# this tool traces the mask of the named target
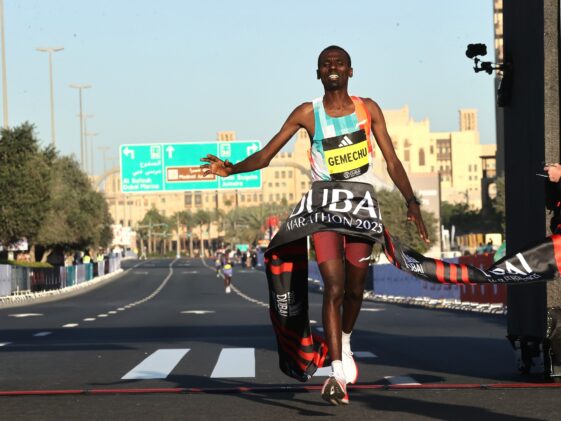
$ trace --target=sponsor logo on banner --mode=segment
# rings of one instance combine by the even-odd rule
[[[275,306],[277,313],[278,314],[283,317],[295,316],[301,314],[304,308],[303,303],[297,300],[294,291],[288,291],[287,293],[281,294],[272,293]]]
[[[406,266],[408,270],[419,274],[423,274],[426,272],[424,272],[422,264],[416,259],[402,251],[402,256]]]
[[[295,231],[311,225],[317,225],[344,228],[359,232],[368,232],[376,236],[383,232],[381,217],[377,202],[369,190],[361,183],[334,183],[326,182],[330,184],[324,188],[319,187],[322,183],[313,186],[312,190],[303,196],[301,200],[287,220],[285,226],[288,231]]]
[[[494,278],[489,282],[513,282],[520,281],[537,280],[542,278],[542,276],[534,271],[528,263],[522,253],[519,253],[515,255],[518,265],[516,265],[512,262],[512,258],[503,262],[500,267],[497,267],[487,272],[485,271],[481,271],[488,277]]]

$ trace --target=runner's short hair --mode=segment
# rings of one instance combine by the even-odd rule
[[[349,54],[346,50],[339,46],[335,45],[330,45],[322,50],[318,57],[318,69],[320,66],[320,59],[323,54],[328,51],[333,50],[337,50],[342,51],[345,55],[348,61],[349,67],[352,67],[351,60],[351,58]]]

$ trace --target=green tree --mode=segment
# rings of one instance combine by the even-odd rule
[[[381,208],[382,216],[382,222],[392,235],[404,243],[410,246],[414,249],[422,253],[428,250],[432,244],[427,244],[420,238],[415,224],[407,222],[407,209],[405,205],[404,200],[400,192],[396,190],[390,191],[384,190],[376,191],[376,195]],[[421,208],[423,218],[429,237],[433,242],[436,240],[438,231],[436,226],[437,222],[435,216],[430,212],[425,211]]]
[[[50,182],[49,159],[53,156],[53,151],[49,149],[42,151],[39,147],[38,142],[34,135],[32,125],[25,123],[20,126],[0,131],[0,243],[5,245],[16,242],[25,237],[33,245],[43,224],[45,212],[49,211],[50,201]]]
[[[148,246],[147,249],[149,254],[156,253],[156,245],[161,244],[169,229],[170,222],[164,215],[160,214],[158,210],[153,206],[151,209],[147,211],[143,218],[138,225],[137,231],[141,238],[141,242],[146,241]]]
[[[64,249],[84,249],[92,247],[106,247],[111,243],[112,237],[111,225],[113,222],[109,212],[106,200],[102,194],[94,190],[86,174],[81,170],[79,164],[71,157],[57,157],[51,161],[50,173],[50,205],[43,215],[43,222],[36,240],[38,245],[47,250],[43,260],[54,247],[60,246]]]
[[[201,257],[205,257],[204,234],[203,225],[207,225],[207,230],[212,220],[212,216],[211,212],[205,210],[199,209],[194,215],[194,223],[199,226],[200,234],[201,232],[200,245],[200,252]]]
[[[503,203],[503,211],[500,210],[501,199],[497,196],[493,201],[489,207],[478,210],[470,209],[466,203],[461,203],[453,204],[446,202],[442,202],[441,207],[441,224],[448,228],[455,226],[457,234],[460,235],[471,233],[479,233],[504,232],[504,212],[504,200]]]
[[[226,237],[233,247],[235,242],[254,244],[262,238],[266,228],[265,226],[267,218],[274,215],[279,217],[281,221],[285,219],[294,206],[284,203],[279,204],[273,203],[250,207],[233,209],[228,214],[224,215],[223,224]]]

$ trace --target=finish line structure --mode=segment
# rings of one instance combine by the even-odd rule
[[[112,389],[71,389],[49,390],[32,390],[0,391],[0,397],[17,396],[59,396],[82,395],[100,396],[105,395],[146,394],[223,394],[266,393],[300,392],[300,393],[321,390],[322,385],[274,385],[270,386],[207,388],[134,388]],[[561,388],[561,383],[516,383],[468,384],[434,384],[400,385],[360,384],[347,386],[348,390],[400,391],[421,390],[498,390],[541,389]]]

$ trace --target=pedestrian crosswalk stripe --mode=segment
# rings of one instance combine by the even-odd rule
[[[377,356],[373,353],[369,351],[355,351],[354,350],[353,355],[355,359],[370,358],[377,358]],[[331,366],[325,366],[327,367],[322,367],[317,369],[313,376],[316,377],[328,377],[331,373]]]
[[[390,384],[399,385],[418,385],[421,383],[419,383],[413,378],[409,376],[385,376],[385,378]]]
[[[179,362],[191,349],[159,349],[144,360],[121,378],[122,380],[135,379],[161,379],[166,378]]]
[[[328,377],[331,373],[331,366],[326,366],[328,367],[324,367],[318,368],[314,374],[314,377]]]
[[[355,358],[377,358],[377,355],[369,351],[354,351],[353,354]]]
[[[226,348],[221,351],[216,365],[211,375],[212,378],[240,378],[255,377],[255,348]]]

